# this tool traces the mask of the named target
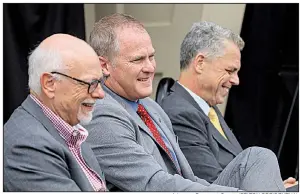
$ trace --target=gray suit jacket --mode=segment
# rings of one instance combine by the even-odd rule
[[[7,191],[93,191],[92,187],[81,168],[67,146],[65,142],[54,127],[50,120],[44,114],[41,108],[28,96],[26,100],[13,113],[10,118],[4,126],[4,156],[3,160],[4,172],[4,190]],[[98,173],[104,181],[104,176],[94,155],[90,147],[87,143],[83,143],[81,147],[82,154],[87,165]]]
[[[232,132],[225,122],[220,112],[216,106],[214,108],[216,111],[221,125],[228,139],[227,141],[217,130],[210,121],[208,117],[189,93],[179,84],[176,81],[170,90],[170,94],[164,98],[161,105],[162,107],[168,115],[172,123],[175,134],[178,136],[180,147],[190,164],[195,175],[208,181],[209,182],[213,182],[227,165],[230,162],[243,150]]]
[[[90,133],[88,140],[92,145],[93,150],[101,167],[103,168],[110,190],[137,191],[237,191],[237,188],[224,187],[216,185],[211,185],[205,181],[194,176],[192,170],[177,143],[170,121],[168,117],[159,105],[149,98],[139,100],[145,107],[156,124],[165,134],[173,148],[178,160],[183,176],[178,175],[175,167],[173,163],[166,153],[161,149],[148,128],[133,109],[124,99],[117,95],[103,85],[106,94],[105,98],[97,101],[95,109],[93,113],[93,121],[86,127]]]

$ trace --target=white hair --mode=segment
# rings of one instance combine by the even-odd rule
[[[40,94],[41,92],[41,87],[40,78],[43,73],[47,72],[49,73],[53,71],[62,71],[64,70],[64,66],[61,54],[56,50],[52,48],[42,48],[38,46],[29,56],[28,61],[29,68],[28,69],[29,80],[28,84],[30,89],[34,91],[35,93]],[[55,79],[58,79],[57,75]]]

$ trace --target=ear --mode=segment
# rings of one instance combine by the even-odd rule
[[[110,74],[108,66],[109,61],[105,58],[101,56],[99,56],[99,58],[100,64],[102,68],[103,76],[107,77],[107,76],[111,75]]]
[[[196,72],[200,74],[202,73],[204,66],[204,62],[205,64],[204,59],[205,57],[203,53],[199,52],[201,53],[198,53],[195,57],[193,61],[193,66]]]
[[[43,73],[40,78],[41,88],[41,89],[46,96],[48,96],[48,98],[53,98],[55,95],[56,81],[54,77],[49,73]]]

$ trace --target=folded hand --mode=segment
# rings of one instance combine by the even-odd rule
[[[296,179],[292,177],[289,177],[289,178],[283,181],[285,188],[289,188],[290,187],[298,184],[298,180],[297,182]]]

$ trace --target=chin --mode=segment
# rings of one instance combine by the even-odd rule
[[[143,96],[147,97],[151,96],[152,92],[152,90],[149,92],[145,93],[145,95]]]
[[[79,121],[79,122],[81,125],[85,125],[89,124],[92,119],[92,111],[85,114],[81,113],[78,113],[77,117]]]
[[[151,89],[143,90],[138,92],[138,94],[139,98],[138,96],[139,99],[149,97],[152,93],[152,87]]]
[[[218,99],[216,102],[216,104],[222,104],[226,101],[225,100],[223,97],[222,99]]]
[[[139,95],[138,99],[142,99],[150,96],[151,95]]]
[[[82,125],[86,125],[89,124],[92,119],[92,117],[85,117],[83,119],[82,117],[79,121],[81,126]]]

